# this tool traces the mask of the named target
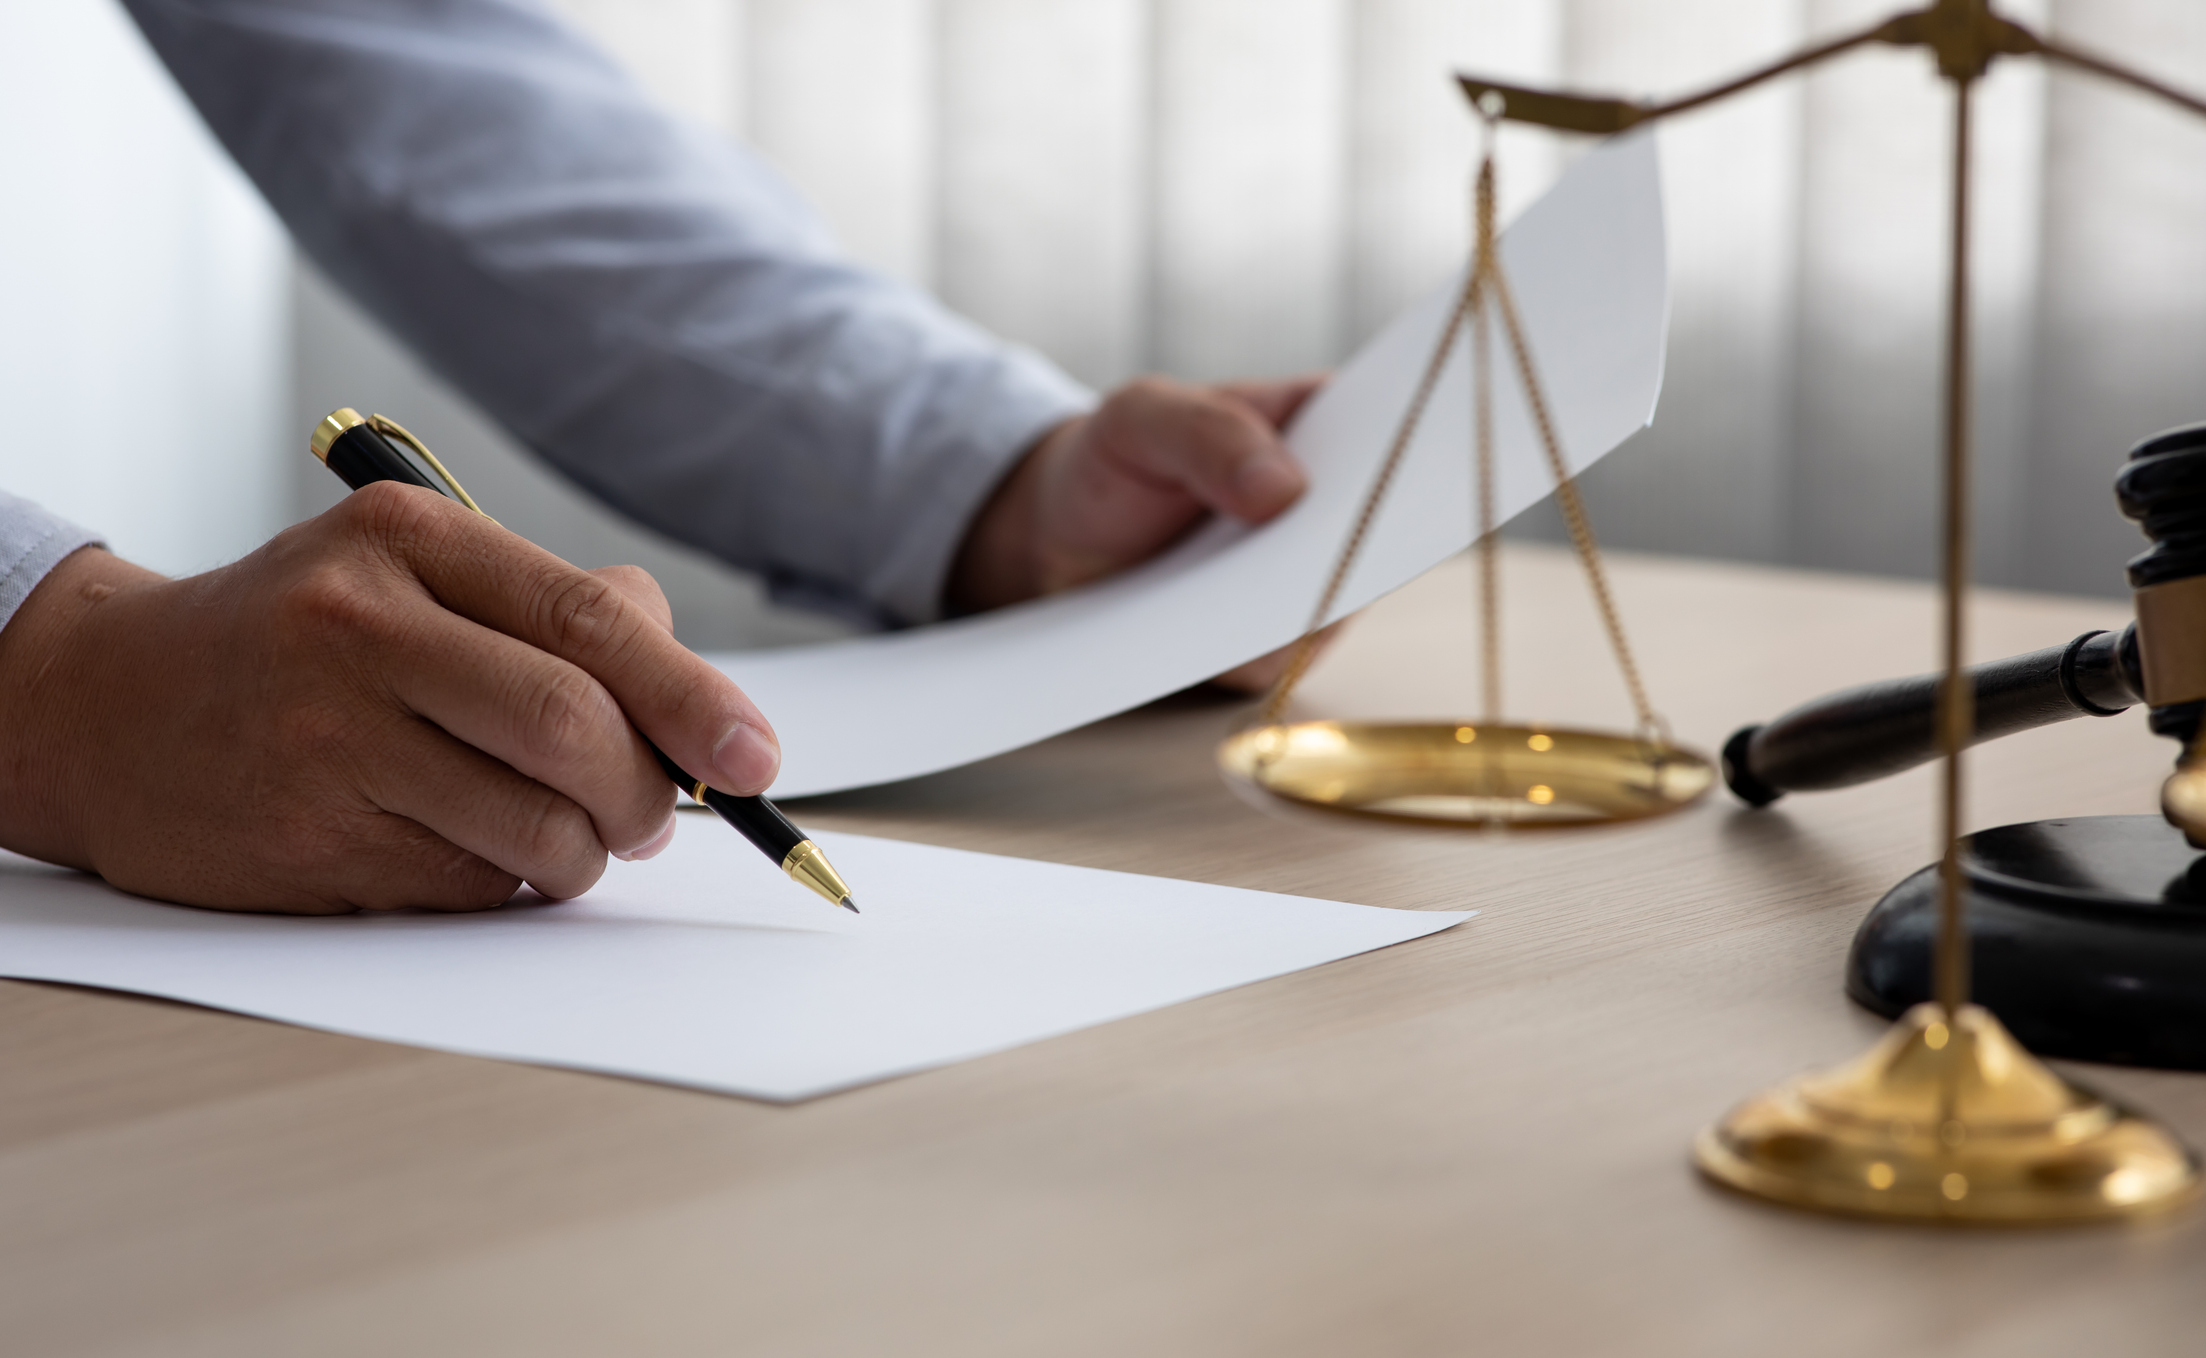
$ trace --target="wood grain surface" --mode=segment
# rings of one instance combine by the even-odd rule
[[[1181,697],[957,773],[792,806],[799,822],[1068,862],[1407,908],[1478,907],[1479,918],[1446,934],[1002,1054],[792,1107],[382,1045],[142,999],[51,986],[0,983],[0,1351],[12,1355],[1066,1355],[2191,1353],[2206,1345],[2206,1215],[2125,1228],[1997,1232],[1886,1227],[1801,1215],[1732,1198],[1695,1179],[1685,1155],[1695,1129],[1762,1084],[1854,1054],[1881,1026],[1840,996],[1840,960],[1862,912],[1931,853],[1928,774],[1746,812],[1720,794],[1677,818],[1625,828],[1504,838],[1385,829],[1267,812],[1238,801],[1213,774],[1210,747],[1243,708]],[[1922,585],[1619,557],[1615,582],[1657,700],[1683,739],[1711,752],[1732,728],[1835,686],[1929,666],[1934,599]],[[1310,679],[1301,708],[1331,715],[1457,715],[1474,710],[1469,575],[1453,565],[1375,607]],[[1971,822],[2150,810],[2172,752],[2134,713],[2016,736],[1972,758]],[[1508,554],[1510,708],[1520,718],[1619,726],[1629,711],[1568,556],[1523,548]],[[2124,620],[2120,603],[1986,594],[1975,612],[1980,656],[2020,651]],[[2092,1067],[2082,1075],[2206,1142],[2206,1077]]]

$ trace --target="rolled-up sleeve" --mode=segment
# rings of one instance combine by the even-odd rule
[[[897,624],[933,619],[963,529],[1009,466],[1046,428],[1090,406],[1093,396],[1039,356],[990,336],[921,292],[852,265],[786,183],[754,153],[664,113],[586,40],[526,0],[124,0],[142,30],[225,146],[270,200],[305,252],[428,363],[549,463],[633,519],[763,575],[775,589]]]
[[[42,510],[36,503],[0,492],[0,628],[4,628],[36,587],[52,569],[75,550],[100,542],[99,536]]]

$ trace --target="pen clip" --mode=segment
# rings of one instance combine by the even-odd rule
[[[366,421],[367,425],[378,433],[400,440],[421,458],[450,491],[458,501],[477,514],[496,523],[480,506],[426,445],[397,422],[379,414],[371,414]]]

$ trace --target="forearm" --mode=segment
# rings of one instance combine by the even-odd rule
[[[100,721],[95,707],[101,676],[84,665],[83,656],[96,650],[104,605],[126,592],[162,579],[95,546],[74,550],[46,573],[0,628],[0,736],[0,847],[87,871],[94,865],[87,810],[96,805],[100,782],[130,775],[130,769],[107,767],[82,737]]]
[[[664,115],[594,49],[539,8],[509,0],[402,5],[385,0],[126,0],[142,28],[216,131],[317,262],[446,377],[567,474],[640,521],[785,583],[847,597],[893,621],[933,617],[954,550],[979,504],[1041,432],[1088,405],[1089,395],[1039,358],[998,342],[915,291],[850,266],[788,187],[754,155]]]
[[[68,693],[66,678],[57,674],[55,647],[69,637],[76,610],[71,606],[90,563],[115,560],[93,546],[95,536],[25,501],[0,492],[0,846],[80,868],[85,865],[67,813],[81,768],[70,768],[63,757],[63,714],[54,709],[54,699]]]

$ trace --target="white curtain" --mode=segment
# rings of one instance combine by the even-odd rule
[[[554,0],[678,110],[764,149],[824,210],[852,251],[1103,386],[1148,369],[1198,378],[1311,370],[1333,362],[1461,256],[1474,126],[1446,78],[1455,69],[1639,95],[1679,92],[1876,15],[1887,0],[731,0]],[[1876,49],[1677,121],[1664,132],[1676,305],[1668,384],[1655,426],[1589,478],[1599,528],[1614,545],[1917,575],[1932,565],[1948,103],[1921,53]],[[1980,570],[1993,582],[2110,594],[2139,539],[2111,508],[2110,480],[2129,442],[2206,412],[2206,127],[2121,89],[2008,61],[1982,94],[1978,236]],[[49,140],[6,152],[67,209],[43,225],[5,224],[11,345],[0,384],[16,419],[40,418],[39,467],[19,448],[0,454],[0,482],[37,493],[57,458],[77,468],[72,513],[134,526],[139,485],[124,475],[129,442],[100,411],[121,392],[83,375],[161,369],[166,391],[221,393],[218,416],[254,448],[277,447],[244,408],[283,373],[260,302],[275,247],[106,5],[7,6],[1,95]],[[408,421],[477,470],[507,521],[587,563],[636,558],[667,577],[693,639],[717,644],[763,636],[755,596],[722,569],[621,526],[529,462],[309,276],[296,291],[292,406],[276,418],[293,515],[320,507],[338,488],[290,452],[311,421],[334,404],[373,405]],[[2005,0],[2004,9],[2179,83],[2206,89],[2206,6],[2191,0]],[[1514,128],[1503,139],[1505,207],[1535,196],[1577,145]],[[244,518],[160,557],[175,565],[236,550]],[[187,343],[182,319],[199,307],[243,339]],[[21,36],[80,48],[77,68],[44,62]],[[125,295],[164,298],[148,315],[113,318]],[[165,129],[154,144],[123,125],[127,108]],[[119,83],[84,66],[95,58],[128,67]],[[136,217],[97,207],[130,194]]]

